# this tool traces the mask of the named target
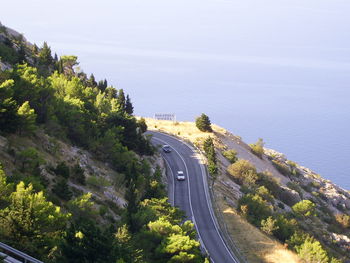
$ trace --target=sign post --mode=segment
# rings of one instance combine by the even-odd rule
[[[161,114],[157,113],[155,114],[154,115],[154,119],[159,120],[166,120],[176,122],[176,115],[174,114]]]

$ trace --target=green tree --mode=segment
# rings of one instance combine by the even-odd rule
[[[10,195],[10,202],[8,206],[0,211],[0,234],[2,239],[7,241],[8,244],[30,254],[37,255],[42,258],[48,258],[62,239],[65,231],[67,219],[69,218],[69,214],[65,214],[61,212],[60,208],[47,201],[42,192],[34,193],[32,185],[25,187],[24,183],[22,182],[17,185],[16,189],[17,190]]]
[[[134,216],[138,210],[137,191],[135,183],[131,179],[129,186],[126,191],[125,196],[125,200],[127,201],[126,210],[126,217],[128,225],[130,226],[130,230],[131,232],[135,232],[139,230],[138,228],[137,230],[137,224],[135,223]]]
[[[51,48],[48,45],[45,41],[42,47],[39,52],[39,58],[40,64],[47,66],[52,64],[53,60],[51,52]]]
[[[92,87],[96,87],[97,85],[97,83],[93,74],[91,74],[87,82],[88,86]]]
[[[36,121],[36,117],[37,115],[35,114],[33,109],[31,109],[28,101],[26,101],[19,107],[18,112],[17,112],[20,117],[20,123],[19,130],[21,134],[24,132],[30,134],[34,132],[36,128],[35,121]]]
[[[214,145],[213,141],[211,137],[208,137],[204,142],[203,146],[208,162],[207,167],[208,165],[208,170],[213,179],[213,184],[218,174],[218,170],[216,154]]]
[[[63,55],[65,56],[61,56],[60,59],[63,67],[63,71],[65,75],[69,76],[73,76],[75,74],[74,70],[74,66],[78,65],[80,63],[77,61],[78,57],[73,55]]]
[[[14,80],[10,79],[7,80],[0,84],[0,131],[7,132],[15,132],[18,128],[20,124],[19,118],[17,112],[17,103],[14,99],[13,96],[13,92]]]
[[[294,219],[289,219],[284,216],[286,215],[280,214],[279,214],[275,216],[276,222],[276,227],[277,225],[279,229],[273,233],[275,237],[279,239],[280,241],[285,242],[293,236],[297,229],[297,221]]]
[[[125,105],[126,107],[126,100],[123,89],[120,89],[118,93],[117,101],[118,107],[120,112],[125,112],[126,110]]]
[[[315,215],[315,205],[312,201],[308,200],[302,200],[294,205],[292,208],[293,212],[298,216],[305,217],[310,217]]]
[[[67,179],[63,178],[59,178],[52,188],[52,192],[54,193],[63,200],[67,201],[71,199],[72,195],[72,193],[69,188],[68,184]]]
[[[304,243],[300,246],[296,248],[296,250],[300,258],[304,260],[309,263],[327,263],[329,260],[327,253],[322,247],[319,241],[317,241],[310,239],[306,239]]]
[[[73,165],[72,174],[71,178],[76,182],[80,184],[85,185],[86,183],[86,178],[84,172],[84,171],[79,164],[76,164],[74,167]]]
[[[205,132],[212,132],[212,129],[210,120],[208,116],[203,113],[202,113],[200,117],[197,117],[195,122],[196,126],[200,131]]]
[[[7,183],[7,177],[2,167],[1,162],[0,165],[0,209],[6,207],[9,201],[9,197],[12,191],[12,185]]]
[[[262,220],[264,220],[268,218],[271,214],[271,208],[267,203],[266,201],[262,199],[259,195],[255,194],[247,194],[240,198],[238,203],[238,207],[240,211],[247,220],[257,226],[260,226]]]
[[[24,172],[26,171],[30,173],[33,173],[34,169],[38,167],[43,161],[39,154],[39,153],[36,149],[32,147],[28,147],[20,152],[16,157],[16,161],[20,161],[21,165],[21,171]]]
[[[138,125],[140,128],[142,133],[146,132],[148,128],[146,122],[144,118],[140,118],[138,121]]]
[[[67,179],[70,177],[70,169],[66,164],[66,163],[62,161],[63,162],[58,163],[55,169],[54,170],[55,174],[59,176],[61,176]]]
[[[134,108],[131,102],[131,100],[129,96],[130,95],[127,95],[125,103],[125,112],[130,115],[132,115],[134,110]]]
[[[117,258],[114,252],[113,239],[113,233],[108,229],[103,229],[97,225],[97,223],[88,218],[81,217],[73,221],[67,231],[67,234],[60,247],[62,252],[62,256],[59,262],[83,263],[94,263],[115,262]]]

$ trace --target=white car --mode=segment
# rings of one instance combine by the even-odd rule
[[[183,171],[177,171],[177,180],[180,181],[184,181],[185,180],[185,176]]]

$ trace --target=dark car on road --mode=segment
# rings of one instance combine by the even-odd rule
[[[169,153],[171,152],[171,147],[168,145],[163,145],[162,149],[163,149],[164,152]]]

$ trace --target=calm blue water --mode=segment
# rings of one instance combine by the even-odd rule
[[[106,78],[117,88],[123,88],[131,95],[137,115],[151,116],[155,113],[176,113],[178,120],[192,120],[203,112],[209,115],[213,122],[242,137],[247,143],[254,142],[260,137],[265,140],[266,146],[286,154],[288,158],[310,168],[346,189],[350,189],[350,51],[349,16],[350,4],[349,0],[261,0],[180,0],[174,1],[154,0],[102,1],[63,0],[54,7],[55,14],[60,14],[60,19],[52,19],[52,7],[43,0],[30,1],[6,1],[2,3],[1,22],[25,34],[28,39],[39,44],[46,40],[59,55],[68,54],[78,55],[82,67],[88,74],[93,72],[98,79]]]
[[[164,72],[156,74],[146,74],[135,79],[132,84],[128,85],[136,106],[136,115],[151,116],[157,112],[174,112],[179,120],[192,120],[202,112],[208,114],[213,122],[243,137],[246,142],[254,142],[260,137],[264,139],[267,147],[277,150],[286,154],[288,158],[312,169],[324,177],[333,181],[346,189],[350,189],[350,107],[349,100],[350,96],[349,81],[342,73],[326,71],[297,70],[289,68],[278,69],[273,67],[261,67],[253,69],[252,65],[247,69],[240,68],[241,72],[232,65],[210,65],[206,66],[200,65],[190,73],[182,73],[176,74]],[[276,83],[272,82],[274,74],[284,75],[285,83]],[[245,69],[249,73],[249,69],[261,72],[260,76],[244,74]],[[148,83],[147,88],[143,87],[142,83]],[[317,79],[317,83],[312,82],[313,77]]]

